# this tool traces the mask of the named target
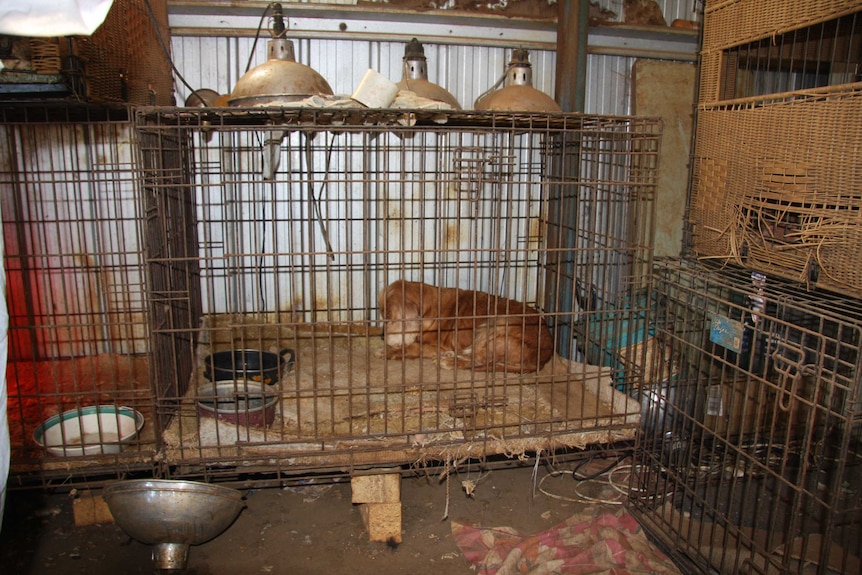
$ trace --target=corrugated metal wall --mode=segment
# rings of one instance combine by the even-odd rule
[[[370,67],[393,81],[401,80],[405,42],[355,39],[333,39],[331,34],[321,34],[320,38],[293,38],[296,60],[313,68],[327,80],[336,94],[347,95],[352,93]],[[257,43],[251,37],[214,37],[202,35],[174,35],[172,41],[173,59],[184,79],[194,88],[208,88],[227,95],[245,71],[266,61],[268,32],[264,29]],[[512,47],[501,41],[499,46],[471,45],[463,29],[458,29],[459,37],[463,36],[465,44],[441,44],[424,42],[430,81],[440,84],[452,93],[464,108],[472,108],[474,101],[500,79],[511,56]],[[585,110],[588,114],[611,115],[626,115],[631,113],[631,71],[636,58],[598,54],[588,54]],[[554,94],[556,55],[555,50],[531,49],[530,56],[533,72],[533,86],[550,95]],[[667,23],[676,18],[693,19],[694,1],[664,1],[663,6]],[[399,37],[414,35],[422,39],[423,30],[422,23],[406,22],[398,28]],[[187,87],[178,82],[177,101],[182,104],[190,93]],[[622,0],[608,0],[605,7],[622,14]],[[501,29],[500,34],[515,37],[528,37],[530,33]],[[247,242],[249,238],[234,238],[239,243]],[[289,5],[285,5],[286,13],[290,13]]]
[[[399,42],[321,38],[294,39],[297,60],[313,67],[326,78],[337,94],[351,94],[369,67],[396,81],[401,78],[405,43]],[[511,55],[511,47],[501,40],[501,46],[424,43],[428,64],[429,79],[449,90],[465,108],[472,108],[473,101],[500,78]],[[174,63],[188,83],[195,88],[211,88],[222,94],[229,93],[247,67],[254,40],[248,37],[174,35],[171,40]],[[632,57],[590,54],[588,60],[585,112],[591,114],[624,115],[630,113]],[[532,49],[530,53],[534,87],[548,94],[554,95],[555,50]],[[81,148],[76,141],[63,138],[41,138],[38,147],[52,140],[52,146],[32,151],[34,159],[40,154],[55,158],[73,157]],[[132,258],[139,248],[125,244],[135,235],[126,233],[105,233],[100,236],[106,244],[100,247],[102,253],[129,253]],[[668,23],[676,18],[692,19],[696,0],[667,0],[660,3]],[[113,159],[117,164],[101,168],[82,163],[83,169],[94,173],[93,178],[102,178],[94,172],[128,169],[129,159]],[[251,67],[264,62],[266,57],[266,30],[255,47]],[[422,24],[413,22],[398,27],[401,37],[412,34],[422,38]],[[125,205],[112,208],[124,213],[121,219],[134,217],[135,205],[130,197],[118,200]],[[182,105],[190,91],[177,81],[176,101]],[[622,13],[622,0],[607,0],[601,4],[618,13]],[[42,253],[49,254],[60,244],[46,235],[45,242],[58,244],[41,246]],[[45,349],[46,354],[78,354],[83,350]],[[123,150],[129,146],[128,138],[123,137],[111,144]],[[139,334],[134,334],[135,346],[143,344]],[[114,176],[102,181],[118,185]],[[75,135],[75,129],[66,128],[64,134]],[[73,185],[82,185],[89,180],[85,178]],[[137,299],[129,308],[138,309]],[[133,283],[140,285],[140,278],[133,278]]]
[[[322,34],[321,38],[293,39],[297,61],[312,67],[328,81],[336,94],[350,95],[370,67],[395,82],[401,79],[405,43],[397,42],[331,39]],[[429,80],[442,86],[452,93],[464,108],[472,108],[475,100],[502,76],[515,44],[508,46],[503,38],[498,46],[471,46],[465,38],[465,44],[436,44],[423,41],[428,64]],[[172,40],[173,57],[176,65],[187,82],[194,88],[209,88],[226,95],[246,70],[254,38],[185,36],[175,35]],[[587,63],[586,114],[629,114],[631,109],[630,87],[631,71],[635,58],[630,57],[589,54]],[[554,50],[532,49],[530,53],[534,88],[554,96],[556,55]],[[658,2],[669,25],[674,19],[695,19],[696,0],[666,0]],[[251,67],[265,62],[267,32],[263,29],[262,36],[255,47]],[[419,23],[406,23],[397,30],[400,37],[415,35],[422,41],[423,29]],[[622,15],[622,0],[604,0],[600,5]],[[177,102],[181,104],[191,92],[178,81]]]
[[[147,350],[142,263],[140,257],[143,248],[138,233],[141,216],[137,207],[133,162],[134,151],[129,126],[122,124],[22,123],[18,125],[0,125],[0,191],[0,198],[6,242],[5,265],[9,285],[8,302],[11,328],[11,349],[16,359],[44,356],[65,357],[103,353],[143,353]]]
[[[402,277],[441,285],[489,291],[522,301],[539,301],[537,268],[517,263],[540,260],[539,244],[531,227],[539,221],[548,170],[543,168],[544,134],[478,134],[462,131],[416,133],[407,141],[392,133],[343,133],[311,134],[271,132],[278,143],[279,172],[274,181],[248,176],[262,171],[260,130],[243,132],[219,132],[194,143],[194,164],[211,168],[195,175],[198,236],[201,240],[203,308],[213,314],[276,312],[287,302],[311,301],[308,291],[335,296],[341,310],[321,306],[302,321],[365,321],[368,294],[376,294],[380,287]],[[295,200],[306,196],[311,177],[323,178],[314,191],[320,203],[317,221],[309,203]],[[391,278],[368,270],[392,268]],[[303,273],[277,273],[284,270],[299,270]],[[500,264],[510,257],[513,265]]]
[[[401,80],[405,43],[315,39],[293,39],[297,61],[312,67],[326,79],[336,94],[351,95],[369,68],[376,70],[394,82]],[[507,63],[511,56],[511,49],[486,47],[423,44],[428,63],[429,80],[442,86],[452,93],[464,108],[472,108],[474,100],[497,81],[503,74]],[[222,94],[228,94],[245,71],[253,43],[253,38],[186,37],[173,37],[172,47],[175,63],[185,79],[194,88],[210,88]],[[553,96],[556,58],[553,51],[531,50],[530,56],[533,72],[533,87]],[[251,68],[266,61],[266,37],[257,42]],[[184,85],[177,85],[177,103],[183,103],[190,92]]]

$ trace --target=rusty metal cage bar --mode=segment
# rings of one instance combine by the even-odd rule
[[[194,210],[154,215],[151,244],[174,241],[174,257],[150,257],[148,266],[198,262],[189,285],[200,286],[201,319],[192,312],[168,327],[153,325],[154,337],[175,338],[172,353],[179,358],[196,341],[193,370],[174,373],[180,394],[165,393],[170,387],[158,382],[160,411],[174,415],[163,433],[165,458],[178,464],[172,473],[230,473],[239,462],[250,468],[322,469],[531,452],[633,437],[640,405],[627,393],[638,386],[644,348],[618,350],[621,339],[611,326],[637,331],[648,311],[632,297],[649,283],[652,206],[660,125],[653,119],[357,110],[223,110],[170,112],[142,109],[137,117],[145,194],[194,204]],[[539,373],[450,371],[428,360],[395,361],[380,357],[382,343],[377,294],[385,285],[401,277],[441,286],[480,290],[538,308],[552,328],[568,325],[570,335],[554,339],[559,357]],[[206,376],[211,355],[239,350],[264,360],[261,351],[285,363],[273,386],[254,387],[259,410],[233,401],[218,417],[201,417],[201,403],[220,391]],[[182,182],[171,177],[176,166],[164,163],[164,146],[186,145],[191,160]],[[186,305],[198,297],[179,282],[166,286],[167,294]],[[197,236],[197,254],[183,251],[192,235]],[[474,322],[486,321],[488,312],[475,311]],[[262,425],[243,425],[250,418],[263,418]],[[587,361],[613,368],[596,371]],[[525,322],[515,314],[506,322]]]
[[[688,564],[692,573],[859,573],[862,536],[862,484],[859,472],[862,461],[862,407],[859,384],[862,361],[862,317],[856,300],[826,293],[801,293],[792,283],[756,272],[704,266],[674,259],[658,265],[654,284],[661,306],[655,331],[663,350],[656,381],[644,389],[644,433],[630,501],[645,526],[668,545],[677,561]]]
[[[123,428],[116,406],[130,407],[149,419],[154,409],[148,374],[148,332],[142,238],[140,232],[133,131],[124,111],[77,106],[50,108],[20,104],[4,106],[0,126],[2,156],[0,183],[5,244],[10,346],[7,379],[13,474],[10,487],[18,482],[65,481],[70,474],[65,458],[45,457],[33,434],[43,422],[54,422],[44,429],[43,442],[50,443],[55,431],[60,443],[77,444],[69,450],[93,454],[100,463],[84,465],[77,473],[90,479],[138,470],[152,473],[156,432],[152,425],[141,429],[121,453],[112,453],[117,438],[112,429]],[[74,410],[79,414],[86,430],[76,424],[77,418],[66,413]],[[111,406],[105,413],[91,411],[94,405]]]
[[[633,441],[641,417],[637,390],[647,373],[649,297],[653,203],[661,122],[647,118],[332,110],[217,110],[141,109],[131,125],[122,110],[73,105],[48,107],[16,103],[4,108],[2,181],[7,251],[12,346],[8,373],[13,445],[12,485],[98,483],[134,473],[230,480],[257,474],[265,483],[308,472],[532,454]],[[378,358],[383,339],[377,294],[386,283],[401,277],[487,292],[534,307],[551,329],[557,355],[541,370],[490,373],[446,369],[433,361]],[[103,418],[87,441],[62,427],[61,440],[93,442],[95,453],[48,453],[34,441],[34,429],[45,419],[73,408],[89,411],[94,405],[129,406],[143,415],[143,428],[120,450],[108,434],[111,421]],[[278,356],[278,380],[259,384],[246,372],[226,408],[206,374],[208,353],[236,349],[264,351]],[[496,322],[526,326],[527,315],[515,313]],[[474,326],[490,319],[490,310],[477,309],[470,319]]]

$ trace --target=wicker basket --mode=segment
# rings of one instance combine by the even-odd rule
[[[29,41],[33,71],[38,74],[53,75],[59,74],[61,69],[61,61],[58,38],[34,38]]]
[[[701,75],[699,93],[699,101],[704,104],[723,100],[722,74],[735,67],[726,65],[727,49],[766,38],[774,38],[788,32],[804,28],[850,14],[862,11],[862,0],[721,0],[707,3],[704,12],[703,39],[701,58]]]
[[[862,140],[862,83],[700,107],[693,173],[691,215],[693,247],[698,256],[729,261],[814,286],[862,296],[862,275],[857,257],[862,235],[862,173],[859,169],[859,144]]]
[[[845,15],[860,11],[862,4],[859,0],[721,0],[707,2],[704,13],[703,51],[719,50],[800,29]]]
[[[174,105],[174,98],[171,66],[159,42],[157,33],[144,0],[115,0],[104,23],[89,37],[80,36],[72,37],[71,42],[61,41],[66,56],[72,55],[80,64],[81,69],[77,74],[73,71],[72,76],[78,76],[79,82],[72,82],[79,98],[92,102],[127,103],[142,105]],[[166,0],[149,0],[165,43],[169,46]]]

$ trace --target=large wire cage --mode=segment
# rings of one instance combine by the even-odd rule
[[[134,133],[126,111],[80,105],[50,107],[9,102],[0,108],[0,208],[2,212],[6,298],[8,313],[7,413],[10,429],[12,475],[10,485],[66,481],[72,476],[83,478],[132,472],[153,473],[157,431],[151,423],[155,404],[150,388],[146,283]]]
[[[20,418],[20,432],[13,434],[14,474],[68,482],[150,466],[157,475],[225,480],[319,471],[523,455],[633,441],[640,423],[638,391],[646,370],[653,210],[661,122],[647,118],[342,109],[209,109],[141,108],[130,123],[116,129],[111,146],[133,150],[134,173],[127,196],[97,217],[53,215],[30,219],[3,213],[7,231],[26,237],[47,226],[60,237],[81,226],[100,227],[106,253],[124,246],[120,269],[131,273],[116,289],[134,301],[145,322],[142,351],[109,346],[105,358],[144,361],[129,395],[113,391],[124,374],[105,371],[72,394],[42,393],[56,385],[58,366],[92,359],[91,349],[60,352],[32,342],[10,358],[10,403],[31,401],[34,413]],[[554,354],[544,365],[506,371],[448,367],[446,356],[402,360],[386,356],[378,293],[397,279],[480,292],[526,305],[508,314],[476,306],[467,313],[466,333],[489,324],[522,327],[538,316],[547,327]],[[32,439],[33,428],[50,416],[74,408],[123,401],[144,415],[143,429],[117,453],[70,456],[46,452]],[[78,201],[80,165],[55,161],[20,198],[26,206],[46,200],[69,207]],[[15,382],[15,373],[36,351],[52,367],[32,390]],[[70,278],[80,271],[79,246],[57,242],[54,275]],[[39,131],[32,133],[34,151],[23,155],[17,142],[11,154],[20,163],[33,154],[53,157],[67,145]],[[108,333],[116,318],[79,296],[86,320]],[[42,291],[46,307],[83,289],[77,286]],[[21,245],[7,255],[7,263],[44,258]],[[77,133],[102,130],[102,123],[43,128]],[[12,326],[24,341],[38,327],[30,320]],[[18,166],[13,179],[30,181],[32,171]],[[30,127],[7,122],[7,132],[27,134]],[[456,312],[439,310],[431,314],[441,323]],[[9,293],[26,307],[28,291]],[[97,194],[92,206],[102,206],[112,196]],[[63,320],[51,319],[43,329],[58,330]],[[125,159],[110,168],[124,174]],[[422,354],[438,356],[430,344]]]
[[[655,336],[661,343],[661,361],[655,361],[654,383],[644,389],[644,437],[638,457],[630,502],[642,523],[692,572],[760,574],[859,573],[862,544],[862,467],[860,372],[862,365],[862,319],[857,300],[824,292],[801,292],[794,283],[757,272],[711,267],[673,259],[658,265],[654,279],[660,307]]]
[[[211,469],[244,461],[246,466],[314,467],[374,465],[548,451],[555,448],[634,438],[640,406],[627,391],[639,384],[635,349],[610,362],[598,350],[615,349],[611,325],[636,331],[645,325],[646,305],[632,297],[648,285],[654,186],[660,127],[657,120],[571,116],[302,109],[162,113],[143,109],[135,119],[142,159],[152,295],[152,334],[160,410],[168,422],[163,435],[166,458],[191,466],[205,459]],[[402,279],[441,287],[475,290],[528,305],[552,328],[555,357],[544,366],[504,372],[449,368],[433,358],[398,360],[382,356],[384,323],[377,296],[388,284]],[[265,361],[260,351],[280,356],[278,380],[255,395],[276,412],[260,426],[242,426],[245,417],[202,417],[201,400],[212,394],[216,355],[226,353],[235,368],[247,351]],[[493,321],[522,326],[527,320],[521,313],[499,318],[496,311],[476,305],[468,310],[470,331]],[[436,306],[429,315],[442,323],[456,312]]]

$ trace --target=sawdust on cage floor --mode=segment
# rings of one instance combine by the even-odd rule
[[[240,340],[264,342],[265,351],[277,351],[287,340],[296,353],[295,364],[273,389],[280,395],[275,419],[269,427],[238,426],[208,417],[198,418],[195,406],[198,393],[194,385],[182,400],[181,414],[163,434],[169,451],[230,448],[241,444],[245,453],[300,453],[306,450],[320,450],[322,441],[327,449],[414,447],[447,446],[446,453],[465,453],[452,445],[481,442],[485,450],[490,439],[502,445],[517,445],[525,443],[502,438],[541,438],[543,447],[549,436],[583,433],[585,445],[608,435],[601,430],[602,426],[637,425],[639,406],[631,398],[614,390],[609,370],[556,357],[537,374],[481,374],[463,370],[444,370],[431,359],[395,361],[378,357],[384,344],[376,334],[326,331],[243,325]],[[208,385],[202,374],[202,357],[225,348],[227,341],[203,342],[198,349],[199,369],[194,378],[198,385]],[[615,430],[614,438],[627,437],[625,431]]]

